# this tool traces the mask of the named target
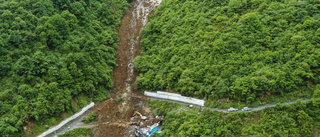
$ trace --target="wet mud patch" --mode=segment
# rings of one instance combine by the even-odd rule
[[[118,43],[118,48],[116,54],[116,59],[117,67],[113,71],[113,87],[116,92],[111,98],[100,103],[93,108],[93,111],[97,114],[95,126],[93,128],[93,133],[95,137],[127,137],[134,136],[133,130],[135,126],[131,123],[141,123],[140,127],[145,127],[159,121],[147,107],[147,98],[136,90],[136,88],[132,88],[131,86],[135,81],[139,73],[134,71],[134,58],[139,55],[141,52],[140,42],[141,38],[139,35],[140,31],[145,27],[149,19],[149,15],[153,13],[156,8],[160,4],[161,0],[136,0],[131,3],[131,7],[126,13],[123,18],[118,32],[120,40]],[[134,111],[139,111],[143,116],[147,116],[147,119],[143,120],[138,117],[133,117]]]

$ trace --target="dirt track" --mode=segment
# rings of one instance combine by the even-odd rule
[[[119,29],[119,34],[120,40],[118,43],[118,47],[116,55],[116,60],[117,66],[113,72],[113,81],[114,89],[116,92],[111,98],[105,101],[100,103],[92,109],[97,113],[96,122],[95,126],[93,128],[93,132],[95,137],[125,137],[134,136],[133,132],[134,126],[131,126],[130,123],[135,122],[139,122],[143,123],[143,127],[150,125],[158,121],[149,109],[146,104],[146,97],[145,97],[135,89],[130,86],[136,79],[139,74],[133,71],[133,64],[134,58],[140,54],[140,40],[139,33],[146,23],[149,15],[152,10],[156,8],[159,3],[156,3],[159,1],[151,0],[135,0],[131,5],[130,9],[125,14]],[[140,120],[138,117],[132,118],[135,111],[139,111],[143,115],[148,116],[148,119],[144,120]]]

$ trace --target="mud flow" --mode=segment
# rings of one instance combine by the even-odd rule
[[[96,123],[93,127],[93,132],[95,137],[134,137],[134,128],[138,127],[142,128],[153,124],[158,121],[146,105],[146,97],[144,96],[135,89],[131,87],[139,73],[133,70],[134,66],[134,58],[140,54],[141,50],[140,43],[141,38],[138,33],[145,27],[148,21],[148,17],[156,8],[160,4],[161,0],[136,0],[131,3],[131,7],[125,14],[118,32],[120,39],[116,55],[116,59],[117,67],[113,71],[113,81],[114,89],[116,92],[111,98],[101,103],[100,103],[92,110],[97,113]],[[135,111],[139,111],[142,115],[147,117],[144,121],[137,116],[133,117]],[[139,126],[132,124],[133,123],[139,123]]]

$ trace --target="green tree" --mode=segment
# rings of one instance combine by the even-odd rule
[[[238,13],[243,11],[246,10],[247,6],[247,0],[230,0],[228,5],[229,11],[229,12],[234,13]]]
[[[320,105],[320,85],[317,85],[313,95],[312,101],[314,106],[317,107],[319,107]]]
[[[313,126],[312,121],[313,121],[311,117],[306,113],[304,113],[306,112],[302,110],[298,112],[297,117],[297,123],[300,128],[300,135],[312,136],[311,135],[313,130]]]

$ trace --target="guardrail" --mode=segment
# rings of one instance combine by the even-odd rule
[[[205,101],[203,100],[198,99],[189,97],[181,96],[180,94],[170,93],[165,92],[161,91],[153,92],[146,91],[145,90],[144,95],[152,97],[161,99],[170,100],[192,104],[200,106],[204,106]]]
[[[77,118],[83,114],[88,110],[94,106],[95,104],[96,103],[92,102],[91,103],[83,108],[82,109],[81,111],[75,114],[63,121],[59,124],[58,125],[51,128],[44,132],[40,135],[37,137],[45,137],[60,129],[61,128],[66,124]]]

